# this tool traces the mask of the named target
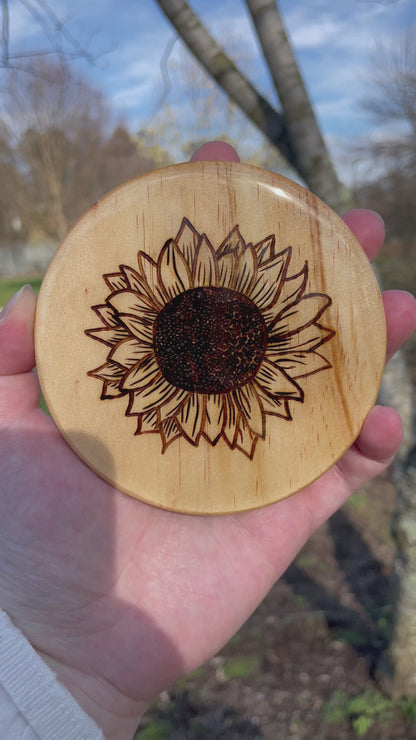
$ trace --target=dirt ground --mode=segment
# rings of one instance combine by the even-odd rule
[[[393,486],[386,476],[359,492],[310,539],[293,564],[241,630],[221,652],[191,676],[163,694],[145,716],[136,740],[234,739],[267,740],[352,740],[360,736],[370,740],[416,740],[416,706],[412,701],[394,705],[383,695],[375,678],[378,661],[387,643],[391,617],[390,581],[394,551],[389,528],[395,497]]]
[[[393,568],[394,546],[390,533],[390,519],[395,506],[395,490],[387,474],[355,494],[345,506],[309,540],[292,565],[241,630],[220,653],[189,677],[161,695],[144,717],[136,736],[137,740],[353,740],[416,740],[416,699],[393,703],[383,693],[378,680],[380,660],[388,644],[392,618],[391,576]],[[414,291],[416,282],[414,253],[411,260],[398,260],[395,249],[388,251],[380,265],[384,286],[390,288],[402,287]],[[405,347],[405,355],[416,388],[416,337]]]

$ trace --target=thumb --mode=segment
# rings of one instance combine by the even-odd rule
[[[35,364],[33,331],[36,302],[36,295],[30,285],[25,285],[10,299],[1,312],[0,317],[0,375],[12,375],[25,373],[33,369]]]

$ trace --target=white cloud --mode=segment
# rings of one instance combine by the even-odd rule
[[[337,37],[341,26],[333,20],[329,19],[324,19],[323,21],[310,23],[293,29],[291,34],[292,42],[296,50],[305,49],[315,49],[328,43],[328,41]]]

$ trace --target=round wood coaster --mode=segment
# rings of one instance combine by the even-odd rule
[[[198,162],[167,167],[128,183],[102,198],[75,226],[57,252],[42,285],[36,320],[36,351],[39,376],[47,404],[61,432],[73,449],[95,472],[124,492],[156,506],[180,512],[214,514],[253,509],[287,497],[317,478],[339,458],[355,439],[377,396],[385,359],[385,322],[380,292],[366,257],[346,225],[331,210],[308,191],[277,175],[247,165],[217,162]]]

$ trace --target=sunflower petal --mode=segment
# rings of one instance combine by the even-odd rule
[[[132,290],[145,297],[156,310],[160,310],[163,304],[156,297],[152,289],[149,285],[147,280],[144,277],[131,267],[125,265],[121,265],[120,268],[126,276],[129,286]],[[155,277],[157,277],[157,273],[155,272]]]
[[[308,264],[306,261],[303,268],[298,274],[285,279],[279,298],[279,306],[285,307],[288,304],[292,304],[298,302],[305,290],[308,276]]]
[[[192,286],[190,270],[182,254],[179,250],[174,240],[170,239],[166,243],[161,251],[157,264],[159,280],[165,297],[169,301],[179,294],[187,290]]]
[[[260,310],[264,311],[274,305],[278,298],[283,285],[289,264],[291,255],[291,247],[274,257],[267,265],[263,265],[258,269],[257,278],[252,288],[249,296]]]
[[[148,355],[146,358],[133,367],[125,376],[122,386],[123,390],[136,391],[141,391],[154,383],[159,377],[161,375],[159,366],[153,354]]]
[[[126,413],[127,416],[139,416],[138,422],[139,420],[138,428],[142,426],[142,420],[145,416],[142,410],[141,391],[129,391],[129,401]],[[148,414],[157,413],[156,409],[154,412],[150,412]]]
[[[144,281],[142,277],[136,270],[131,267],[127,265],[120,265],[120,269],[127,281],[129,289],[142,293],[144,288]]]
[[[125,368],[131,368],[136,365],[149,355],[149,347],[141,343],[135,338],[130,338],[119,343],[109,354],[108,359],[120,365]]]
[[[286,355],[293,352],[310,352],[315,350],[321,345],[330,340],[336,333],[332,330],[317,323],[302,329],[297,333],[290,334],[283,337],[276,335],[269,337],[269,341],[266,353],[266,357],[275,359],[279,356]]]
[[[300,299],[297,303],[287,306],[277,317],[274,324],[270,330],[270,337],[282,338],[293,333],[297,333],[301,330],[313,324],[315,324],[324,311],[330,306],[332,302],[328,295],[321,294],[310,294]]]
[[[92,307],[96,314],[107,327],[116,327],[119,323],[114,311],[111,307],[106,304],[98,305]]]
[[[135,393],[134,404],[134,409],[135,413],[145,413],[157,408],[170,398],[174,390],[171,384],[160,375],[153,383],[140,392]]]
[[[159,415],[156,409],[149,412],[142,414],[140,418],[140,433],[152,433],[159,430],[160,422]]]
[[[121,382],[125,375],[125,370],[115,363],[110,361],[105,363],[99,367],[93,370],[88,372],[89,376],[97,378],[103,381],[116,381]]]
[[[218,286],[232,289],[235,283],[238,266],[238,257],[236,253],[230,252],[221,256],[218,263],[219,276],[218,277]]]
[[[162,440],[162,453],[164,453],[168,446],[174,441],[182,437],[182,432],[178,426],[175,419],[169,419],[161,424],[160,431],[161,436]]]
[[[121,322],[126,326],[130,333],[141,341],[147,344],[147,346],[151,347],[153,343],[153,322],[150,323],[140,318],[129,315],[120,315],[119,317]]]
[[[332,367],[329,361],[319,353],[311,351],[313,352],[305,352],[295,353],[287,357],[283,356],[275,360],[276,364],[288,374],[291,378],[295,379],[305,377],[316,373],[322,370],[327,369]]]
[[[238,224],[236,225],[220,245],[217,250],[217,256],[218,258],[227,253],[232,252],[240,256],[244,251],[246,247],[246,244],[239,230]]]
[[[129,290],[124,290],[112,294],[107,300],[108,304],[117,311],[119,315],[126,315],[133,316],[151,321],[156,320],[157,312],[147,297],[142,293],[140,294],[135,291]]]
[[[259,265],[260,265],[273,259],[275,255],[275,235],[270,235],[255,245],[254,248],[257,254]]]
[[[110,273],[112,274],[107,274],[103,276],[105,281],[107,285],[112,291],[116,291],[128,289],[129,287],[126,277],[121,273]]]
[[[218,284],[218,265],[215,252],[211,244],[205,235],[203,235],[196,252],[192,275],[194,287],[215,286]]]
[[[111,327],[97,328],[84,331],[86,335],[103,343],[108,346],[112,347],[130,336],[130,333],[126,327],[122,325],[113,328]]]
[[[175,389],[175,393],[161,405],[160,410],[160,415],[161,421],[174,416],[177,414],[181,407],[190,396],[190,391],[185,390],[181,389]]]
[[[265,422],[263,409],[259,398],[256,392],[253,384],[249,383],[233,392],[233,396],[240,411],[242,416],[250,429],[254,434],[263,438],[265,433]]]
[[[119,381],[114,380],[112,381],[107,380],[103,383],[103,387],[102,392],[100,397],[102,401],[103,400],[114,398],[118,398],[125,395],[124,391],[120,390],[120,386]]]
[[[234,290],[235,290],[244,294],[249,295],[252,288],[255,283],[257,276],[257,255],[252,245],[249,245],[243,254],[239,258],[236,278]]]
[[[250,460],[253,457],[258,437],[257,435],[253,435],[248,425],[242,416],[240,416],[239,421],[235,443],[235,448],[238,449],[246,455]]]
[[[287,307],[297,303],[301,298],[305,290],[308,276],[308,266],[306,262],[301,272],[294,276],[285,279],[282,285],[277,302],[265,311],[263,311],[263,317],[267,326],[272,326],[276,321],[277,316]]]
[[[199,242],[201,238],[200,234],[196,230],[187,218],[183,218],[179,231],[174,240],[184,258],[187,265],[192,269]]]
[[[225,418],[225,422],[222,434],[228,445],[234,450],[235,447],[238,429],[239,413],[237,408],[232,398],[228,395],[224,395],[224,407],[226,411]]]
[[[272,362],[265,358],[259,368],[256,374],[255,379],[256,384],[260,386],[262,390],[273,396],[290,398],[298,400],[303,400],[304,395],[302,389],[282,370]]]
[[[223,430],[225,422],[225,409],[223,396],[220,394],[209,394],[206,399],[206,416],[205,420],[204,433],[208,440],[214,445],[218,442]]]
[[[153,294],[158,283],[157,270],[157,266],[153,259],[149,255],[142,251],[138,251],[137,260],[139,269],[139,273],[149,290],[150,290]]]
[[[181,428],[188,441],[195,445],[198,443],[198,439],[200,435],[204,419],[204,396],[192,392],[189,399],[182,407],[176,418],[177,422]]]
[[[159,431],[160,423],[157,410],[152,411],[138,414],[126,412],[129,416],[137,415],[137,427],[134,435],[153,433]]]
[[[289,406],[289,400],[278,398],[273,398],[263,391],[261,390],[260,386],[257,386],[258,394],[265,414],[282,418],[290,421],[292,417]]]

